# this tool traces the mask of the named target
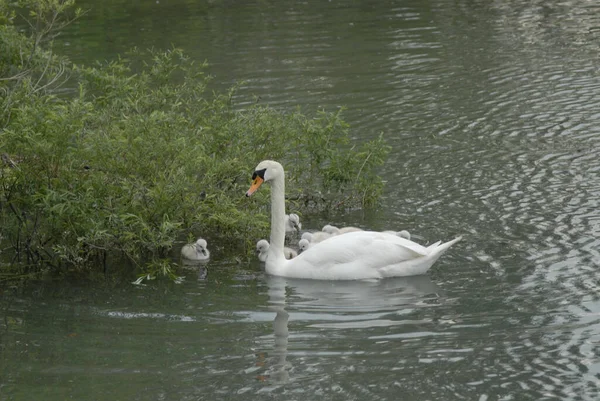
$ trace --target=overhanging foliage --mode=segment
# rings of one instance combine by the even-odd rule
[[[134,69],[128,59],[119,59],[89,67],[75,66],[51,53],[51,42],[46,40],[53,30],[43,23],[62,27],[65,1],[27,1],[29,6],[55,7],[56,18],[45,18],[29,35],[16,32],[6,0],[0,0],[0,10],[5,10],[5,17],[0,19],[0,48],[9,50],[0,54],[0,154],[0,223],[2,230],[0,258],[6,266],[20,266],[19,274],[47,267],[58,269],[95,269],[109,252],[120,252],[146,272],[167,254],[177,239],[193,234],[228,243],[246,250],[267,233],[268,226],[266,193],[260,193],[257,202],[243,198],[253,168],[261,159],[279,159],[287,168],[287,191],[293,210],[373,206],[381,193],[382,183],[375,172],[388,151],[382,139],[355,146],[350,143],[347,126],[338,113],[319,112],[312,119],[299,111],[283,112],[258,105],[236,111],[231,104],[233,92],[216,94],[206,91],[211,78],[204,73],[204,64],[196,64],[178,49],[129,54],[132,60],[148,60]],[[62,86],[70,89],[67,95],[57,89]]]

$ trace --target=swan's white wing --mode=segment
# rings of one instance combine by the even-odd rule
[[[429,253],[427,249],[416,243],[393,235],[376,232],[361,231],[348,233],[340,236],[334,236],[314,245],[298,256],[298,261],[310,267],[325,269],[350,263],[359,264],[365,269],[372,268],[376,269],[386,265],[425,256]]]

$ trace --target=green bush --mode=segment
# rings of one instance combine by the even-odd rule
[[[358,147],[350,143],[347,126],[338,113],[319,112],[313,119],[296,110],[288,113],[257,105],[238,111],[231,104],[234,89],[223,95],[208,92],[210,77],[204,73],[205,65],[195,63],[177,49],[131,53],[132,60],[147,60],[140,66],[124,58],[90,67],[74,66],[42,46],[44,35],[15,33],[11,18],[0,19],[0,47],[9,51],[0,54],[0,90],[5,94],[0,101],[0,151],[3,160],[0,172],[0,224],[2,228],[0,255],[6,271],[12,265],[11,274],[23,274],[50,267],[53,271],[99,269],[109,253],[124,255],[145,274],[171,274],[165,259],[177,239],[201,235],[248,252],[268,231],[267,193],[258,193],[259,201],[249,201],[243,196],[249,185],[251,171],[259,161],[269,158],[281,161],[286,168],[289,208],[297,211],[338,207],[351,208],[375,205],[383,187],[375,169],[382,164],[388,149],[381,138]],[[64,81],[68,77],[69,94],[57,90]],[[17,57],[22,53],[32,54],[28,61]],[[0,9],[8,9],[4,0],[0,0]],[[66,4],[47,0],[43,4]],[[30,0],[29,5],[43,2]]]

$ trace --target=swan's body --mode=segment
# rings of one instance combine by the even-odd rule
[[[181,248],[181,253],[182,257],[189,260],[193,260],[197,261],[208,260],[210,256],[210,252],[207,248],[207,241],[201,238],[199,238],[196,242],[192,244],[188,244]]]
[[[270,245],[268,241],[264,239],[262,239],[257,242],[256,246],[256,250],[258,258],[261,262],[266,262],[268,256],[268,252]],[[294,250],[288,247],[284,247],[283,251],[286,259],[291,259],[297,256],[299,254]]]
[[[301,228],[301,225],[299,217],[297,214],[292,213],[288,215],[286,214],[284,219],[285,223],[285,232],[287,233],[300,232]]]
[[[424,274],[442,254],[446,250],[460,239],[460,237],[442,244],[438,243],[426,248],[414,242],[394,235],[369,231],[359,231],[331,237],[322,242],[312,245],[294,259],[286,260],[283,252],[285,233],[284,217],[285,213],[285,184],[283,167],[278,162],[266,160],[258,164],[253,175],[253,184],[245,195],[250,196],[265,182],[271,183],[271,240],[268,257],[265,263],[266,272],[273,275],[300,278],[334,280],[348,280],[406,276]]]

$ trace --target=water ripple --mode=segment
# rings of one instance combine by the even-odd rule
[[[132,298],[93,306],[90,318],[69,299],[48,309],[18,302],[6,310],[1,378],[15,400],[22,394],[12,383],[26,382],[27,399],[47,399],[50,390],[63,400],[70,388],[59,383],[94,383],[73,395],[80,400],[100,389],[104,399],[232,399],[433,400],[597,400],[600,386],[600,279],[596,276],[600,261],[600,84],[597,59],[600,52],[600,6],[594,0],[409,1],[397,3],[335,1],[210,3],[182,1],[144,3],[113,2],[120,12],[114,13],[103,3],[88,3],[104,11],[98,21],[75,22],[64,35],[77,62],[137,46],[167,48],[172,43],[186,48],[194,58],[211,62],[210,71],[225,88],[237,81],[245,81],[233,99],[239,109],[257,101],[286,111],[299,106],[309,110],[348,108],[345,117],[352,125],[351,135],[361,142],[383,134],[393,150],[381,173],[387,183],[383,208],[376,215],[341,213],[338,222],[384,229],[399,227],[420,235],[428,242],[463,234],[465,238],[436,263],[426,280],[344,284],[291,282],[280,286],[260,277],[235,283],[223,272],[238,269],[215,262],[207,279],[176,300],[148,293],[140,305]],[[113,385],[127,373],[127,389]]]

